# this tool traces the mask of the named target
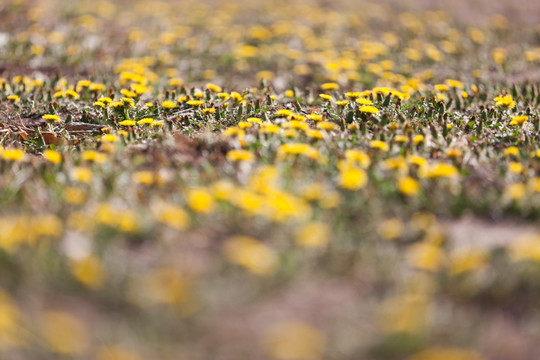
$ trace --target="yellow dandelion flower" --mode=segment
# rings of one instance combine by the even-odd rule
[[[323,115],[319,114],[312,113],[312,114],[307,115],[307,118],[313,121],[322,121],[323,117]]]
[[[496,106],[503,108],[508,109],[514,108],[517,105],[511,95],[501,95],[493,99],[496,102]]]
[[[213,92],[217,92],[218,93],[222,91],[222,88],[218,85],[211,83],[207,83],[206,86],[206,88]]]
[[[376,107],[368,105],[362,105],[364,106],[360,106],[359,111],[364,113],[368,113],[375,114],[379,113],[379,111]]]
[[[337,164],[340,168],[339,176],[338,180],[341,187],[345,189],[354,191],[361,189],[367,185],[368,181],[367,175],[364,170],[355,167],[348,164]]]
[[[205,103],[205,101],[201,100],[190,100],[186,102],[186,104],[195,107],[200,107],[204,105]]]
[[[50,114],[46,114],[42,116],[43,119],[50,123],[60,122],[60,117],[56,115]]]
[[[176,108],[176,104],[174,102],[170,101],[163,101],[161,104],[162,107],[166,109],[172,109]]]
[[[62,155],[59,153],[53,150],[48,149],[43,152],[43,154],[44,158],[48,160],[50,162],[54,164],[56,164],[60,163],[62,159]]]
[[[87,329],[83,322],[79,320],[70,314],[65,312],[51,310],[43,312],[40,317],[41,329],[41,334],[47,346],[53,351],[60,354],[69,355],[82,355],[87,349],[89,345],[89,334]]]
[[[511,125],[521,125],[528,121],[529,117],[525,115],[521,116],[514,116],[511,121],[510,124]]]
[[[2,158],[3,159],[9,161],[17,162],[25,160],[26,154],[23,150],[15,149],[11,149],[13,148],[9,149],[0,150],[0,154]]]
[[[373,140],[369,142],[369,144],[370,148],[375,149],[377,149],[385,152],[389,151],[389,147],[388,144],[383,141],[379,140]]]
[[[152,125],[154,121],[154,119],[150,118],[144,118],[142,119],[138,121],[137,120],[137,125]]]
[[[194,211],[199,213],[208,214],[214,211],[215,206],[215,202],[210,191],[208,189],[201,187],[196,188],[192,188],[187,191],[186,198],[187,203],[190,208]]]
[[[340,88],[339,84],[338,84],[334,82],[329,82],[331,83],[325,83],[321,85],[321,89],[324,90],[338,90]]]
[[[135,120],[127,119],[126,120],[120,121],[118,124],[121,126],[134,126],[136,125],[136,121]]]
[[[98,163],[103,163],[107,161],[107,155],[103,153],[93,150],[85,150],[81,155],[82,160]]]
[[[224,248],[224,252],[227,259],[233,263],[237,264],[244,267],[255,275],[264,276],[272,275],[278,267],[278,258],[275,252],[270,248],[261,242],[254,238],[246,236],[236,236],[226,240]]]
[[[248,161],[249,162],[254,160],[254,156],[252,152],[246,150],[240,149],[235,149],[229,151],[226,156],[227,160],[234,162],[244,161]]]
[[[71,178],[75,181],[89,184],[92,180],[93,176],[91,169],[87,167],[76,167],[72,169],[71,174]]]
[[[414,196],[418,194],[420,190],[420,187],[418,183],[414,178],[407,176],[403,177],[398,180],[398,188],[401,193],[408,196]]]
[[[323,357],[326,347],[327,338],[324,334],[310,325],[298,322],[287,322],[273,326],[263,339],[263,344],[266,351],[272,358],[283,360],[299,360],[318,359]]]
[[[323,99],[328,101],[332,100],[332,96],[327,94],[319,94],[319,97]]]
[[[311,222],[301,226],[301,227],[296,230],[295,235],[295,239],[296,243],[304,247],[315,248],[325,246],[329,242],[331,233],[330,227],[326,224],[321,222]]]

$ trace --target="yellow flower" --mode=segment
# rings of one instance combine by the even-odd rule
[[[274,114],[274,117],[287,117],[295,113],[291,110],[287,109],[279,109],[281,110],[277,110]]]
[[[516,104],[511,95],[501,95],[493,99],[496,103],[496,106],[503,108],[509,109],[513,108],[517,105]]]
[[[438,84],[434,85],[435,90],[439,92],[445,92],[449,90],[449,86],[444,84]]]
[[[45,311],[40,315],[41,329],[41,334],[45,342],[51,350],[57,353],[67,355],[82,355],[88,347],[89,343],[89,335],[84,323],[68,313],[59,311]]]
[[[313,129],[307,129],[303,131],[307,134],[305,135],[311,138],[318,139],[323,139],[323,135],[320,131]]]
[[[236,149],[229,151],[226,156],[227,160],[235,162],[238,161],[253,161],[254,159],[254,154],[249,151],[241,149]]]
[[[488,261],[488,257],[486,251],[478,249],[467,249],[465,250],[455,251],[451,253],[450,260],[450,270],[452,274],[456,275],[461,273],[478,269],[485,265]]]
[[[148,307],[158,305],[173,305],[185,303],[189,298],[189,292],[191,285],[188,279],[184,276],[180,274],[175,270],[170,268],[157,268],[143,274],[133,275],[128,283],[127,291],[127,295],[130,300],[137,305],[143,307]]]
[[[460,81],[453,79],[448,79],[446,80],[446,84],[447,84],[451,87],[459,89],[463,89],[464,88],[464,84]]]
[[[99,163],[103,163],[108,160],[107,159],[107,155],[93,150],[86,150],[88,151],[84,151],[81,155],[82,160],[94,162]]]
[[[129,90],[127,89],[123,89],[119,92],[127,98],[133,98],[137,96],[137,93]]]
[[[410,246],[407,250],[407,260],[410,265],[416,268],[429,271],[436,271],[441,267],[443,259],[443,253],[441,249],[438,245],[432,243],[426,242],[421,242]]]
[[[507,148],[506,148],[503,153],[506,156],[514,156],[518,157],[520,153],[518,148],[514,146],[512,146]]]
[[[461,149],[457,148],[448,148],[445,153],[446,153],[446,156],[450,158],[457,158],[461,157],[462,153]]]
[[[345,106],[349,104],[350,102],[347,100],[339,100],[341,101],[337,101],[336,104],[339,106]]]
[[[89,86],[89,90],[93,92],[99,92],[104,90],[105,89],[105,85],[103,84],[94,83]]]
[[[534,192],[540,193],[540,177],[530,178],[528,185],[530,190]]]
[[[327,94],[320,94],[319,97],[325,100],[332,100],[332,96]]]
[[[114,142],[118,140],[118,137],[116,135],[112,134],[105,134],[101,136],[100,141],[105,142],[113,143]]]
[[[511,121],[510,124],[511,125],[520,125],[526,122],[529,118],[529,117],[525,115],[523,116],[514,116]]]
[[[71,174],[72,179],[75,181],[81,182],[89,184],[91,181],[93,176],[92,172],[89,168],[85,167],[76,167],[72,169]]]
[[[248,123],[252,123],[259,124],[260,126],[261,122],[262,124],[261,119],[254,117],[249,117],[247,120]]]
[[[325,83],[321,85],[321,89],[324,90],[336,90],[340,88],[338,84],[333,82],[329,82],[331,83]]]
[[[390,240],[395,239],[401,236],[404,231],[405,227],[404,223],[398,218],[392,218],[382,222],[379,228],[379,233],[382,238],[386,240]]]
[[[118,124],[122,126],[134,126],[136,125],[136,121],[134,120],[127,119],[127,120],[120,121]]]
[[[153,124],[154,120],[155,119],[149,118],[144,118],[142,119],[138,121],[137,120],[137,125],[149,125]]]
[[[261,242],[254,238],[246,236],[236,236],[226,240],[224,248],[225,255],[228,260],[244,267],[253,273],[260,276],[266,276],[271,275],[276,271],[278,264],[278,258],[275,252],[270,248]]]
[[[402,135],[395,135],[395,137],[393,139],[395,142],[404,143],[408,141],[408,138],[406,136]]]
[[[80,96],[76,91],[72,90],[68,90],[64,92],[64,96],[74,99],[76,99],[80,97]]]
[[[347,161],[354,164],[358,164],[363,168],[367,168],[371,165],[371,161],[368,154],[361,150],[355,149],[350,149],[345,151],[345,157]]]
[[[144,170],[142,171],[138,171],[134,173],[133,174],[131,178],[136,183],[148,186],[153,185],[156,180],[156,175],[151,171]]]
[[[63,199],[68,203],[76,205],[79,205],[85,202],[87,198],[87,195],[85,191],[79,188],[75,187],[65,187],[63,195]]]
[[[163,101],[161,104],[162,107],[166,109],[172,109],[176,108],[176,104],[174,102],[170,101]]]
[[[540,235],[536,234],[525,234],[527,235],[522,235],[512,240],[509,244],[509,253],[512,260],[515,261],[534,260],[532,261],[540,262]]]
[[[346,95],[344,96],[351,99],[355,99],[363,95],[362,94],[361,92],[347,92],[343,95]]]
[[[294,120],[289,120],[291,121],[288,121],[283,124],[283,128],[290,128],[303,130],[307,130],[309,127],[309,126],[306,122]]]
[[[512,183],[514,184],[510,184],[506,187],[504,192],[506,197],[507,197],[512,200],[518,200],[522,198],[526,195],[526,188],[525,184],[521,183]]]
[[[50,123],[60,122],[60,117],[56,115],[48,114],[46,114],[42,116],[43,119]]]
[[[518,162],[510,162],[508,167],[509,171],[513,173],[517,174],[522,173],[524,168],[522,164]]]
[[[194,211],[199,213],[208,214],[214,211],[215,206],[215,202],[209,190],[202,187],[197,188],[192,188],[187,191],[186,198],[187,203],[190,208]]]
[[[318,150],[312,147],[311,145],[303,143],[289,143],[281,145],[278,149],[277,158],[283,158],[287,154],[297,155],[301,154],[313,159],[316,159],[320,157]]]
[[[494,48],[492,52],[492,57],[494,61],[498,64],[503,64],[507,57],[507,50],[503,48],[499,47],[495,48]]]
[[[450,164],[442,163],[437,163],[432,165],[427,168],[422,167],[420,172],[420,176],[425,177],[431,178],[444,177],[453,177],[458,175],[459,173],[458,169],[454,166]]]
[[[420,187],[418,183],[414,178],[407,176],[403,177],[398,180],[398,188],[401,193],[408,196],[412,196],[417,195],[420,190]]]
[[[342,188],[353,191],[358,190],[366,186],[368,181],[368,177],[364,170],[355,167],[345,163],[340,162],[338,165],[340,171],[339,176],[339,183]]]
[[[364,106],[360,106],[359,111],[364,113],[368,113],[375,114],[379,113],[379,111],[376,107],[369,105],[362,105]]]
[[[321,222],[311,222],[301,226],[295,233],[295,239],[296,243],[304,247],[320,247],[324,246],[329,242],[331,233],[330,227],[326,224]]]
[[[108,104],[109,104],[113,102],[113,100],[109,97],[102,97],[97,100],[103,103]]]
[[[206,84],[206,88],[213,92],[217,92],[218,93],[222,91],[222,88],[216,84],[208,83]]]
[[[325,335],[315,328],[307,324],[298,322],[288,322],[286,323],[281,323],[272,327],[268,333],[264,336],[263,343],[267,353],[273,358],[280,360],[309,360],[322,358],[324,354],[327,340]]]
[[[187,104],[194,107],[199,107],[204,105],[205,103],[205,101],[201,100],[190,100],[185,103]]]
[[[108,347],[103,347],[98,351],[96,360],[141,360],[141,358],[135,353],[127,349],[117,346],[106,346]]]
[[[326,121],[322,121],[317,123],[317,128],[319,128],[330,131],[337,131],[339,130],[339,126],[336,124],[332,122]]]
[[[26,342],[26,337],[21,323],[22,315],[17,305],[6,292],[0,289],[0,351],[8,350],[24,346]]]
[[[78,259],[71,262],[70,267],[71,272],[75,277],[79,281],[86,286],[92,289],[99,289],[102,285],[105,278],[105,271],[103,265],[97,257],[91,255],[80,259]]]
[[[205,114],[213,114],[217,111],[216,110],[215,108],[206,108],[202,110],[202,113]]]
[[[317,114],[314,113],[307,115],[307,118],[314,121],[322,121],[323,117],[321,114]]]
[[[156,220],[160,222],[178,230],[184,230],[188,227],[189,223],[189,216],[186,211],[179,206],[173,204],[169,204],[164,202],[159,202],[151,204],[151,211]]]
[[[183,84],[183,80],[179,78],[170,78],[168,82],[169,85],[174,87],[179,86],[181,86]]]
[[[20,97],[17,95],[8,95],[7,98],[9,100],[12,102],[18,102],[20,101]]]
[[[461,349],[453,348],[444,348],[434,347],[420,352],[406,358],[406,360],[486,360],[486,358],[477,352],[470,350]]]
[[[360,105],[365,105],[365,106],[373,104],[372,103],[372,101],[368,99],[364,98],[358,98],[357,100],[356,98],[356,103]]]
[[[48,149],[43,152],[44,159],[45,158],[52,163],[56,164],[60,163],[62,159],[62,155],[59,153],[53,150]]]
[[[245,121],[241,121],[238,123],[238,127],[242,129],[246,128],[250,128],[254,125],[252,123]]]
[[[0,154],[3,159],[9,161],[15,161],[15,162],[24,160],[27,154],[23,151],[18,149],[3,149],[5,150],[0,149]]]
[[[370,148],[377,149],[386,152],[389,150],[389,146],[384,141],[378,140],[371,140],[369,144]]]

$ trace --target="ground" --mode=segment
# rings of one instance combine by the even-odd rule
[[[0,7],[0,359],[19,360],[77,359],[116,360],[161,359],[297,359],[520,360],[539,359],[540,177],[539,117],[540,3],[529,1],[318,1],[312,0],[266,1],[127,1],[7,0]]]

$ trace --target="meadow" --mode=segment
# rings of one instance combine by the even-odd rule
[[[527,360],[540,358],[540,139],[540,4],[529,1],[355,1],[291,0],[285,1],[5,0],[0,3],[0,360],[90,359],[95,360],[189,359],[368,360]]]

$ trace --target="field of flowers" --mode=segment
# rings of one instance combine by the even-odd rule
[[[532,1],[405,1],[289,0],[285,1],[5,0],[0,2],[0,360],[90,359],[95,360],[189,359],[368,360],[524,360],[540,358],[540,110],[540,5]]]

